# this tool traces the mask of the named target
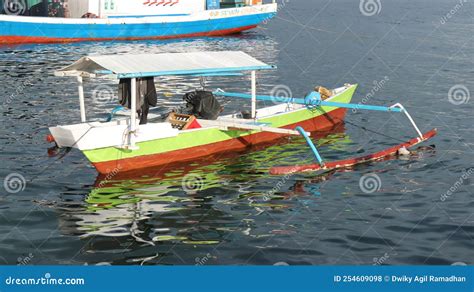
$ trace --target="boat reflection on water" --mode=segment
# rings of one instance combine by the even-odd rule
[[[262,214],[284,213],[297,203],[296,197],[314,195],[319,183],[330,178],[331,174],[310,178],[298,175],[291,177],[268,176],[268,169],[276,163],[281,164],[314,159],[309,154],[301,137],[284,137],[268,145],[261,145],[240,153],[216,155],[192,162],[170,165],[164,167],[123,173],[119,170],[107,176],[99,175],[93,187],[80,208],[69,208],[61,216],[61,229],[63,233],[80,237],[88,243],[83,249],[86,262],[91,263],[101,262],[101,253],[107,262],[111,262],[110,252],[117,253],[114,264],[128,264],[138,262],[155,263],[177,263],[171,251],[178,245],[185,249],[193,247],[212,248],[220,245],[238,234],[250,240],[272,235],[276,232],[285,232],[286,226],[268,226],[268,222],[260,222]],[[342,151],[352,143],[346,134],[343,124],[328,132],[314,134],[318,139],[318,144],[332,153],[336,150]],[[180,263],[193,264],[194,256],[184,260]],[[122,258],[127,252],[127,259]]]
[[[61,232],[66,235],[78,236],[86,243],[77,259],[92,264],[102,263],[116,264],[200,264],[204,260],[207,264],[233,262],[219,253],[219,259],[210,259],[216,255],[216,250],[228,249],[230,242],[240,241],[244,246],[251,245],[257,247],[266,242],[265,238],[273,236],[288,236],[296,232],[296,227],[290,222],[305,222],[304,206],[315,212],[326,195],[334,196],[325,185],[337,173],[353,170],[343,169],[317,174],[312,173],[281,176],[268,176],[270,166],[311,162],[313,158],[302,137],[286,137],[267,145],[263,145],[238,153],[228,153],[207,157],[200,160],[131,172],[116,171],[109,175],[99,175],[86,199],[77,204],[81,207],[69,208],[61,216]],[[340,125],[330,131],[313,133],[325,158],[329,160],[348,153],[356,146],[345,132],[345,125]]]
[[[84,261],[91,263],[105,262],[116,264],[196,264],[196,252],[181,252],[197,248],[204,254],[226,242],[242,238],[246,241],[261,241],[265,237],[292,232],[290,224],[271,222],[274,216],[283,215],[298,203],[298,197],[310,202],[317,195],[320,184],[331,177],[331,173],[316,177],[296,175],[292,177],[268,176],[268,169],[275,163],[282,164],[313,159],[306,148],[301,137],[284,137],[270,145],[262,145],[243,152],[213,156],[193,162],[170,165],[164,167],[125,173],[119,171],[110,176],[99,175],[82,208],[68,211],[62,215],[62,232],[80,237],[88,243],[84,248]],[[343,128],[343,124],[328,132],[313,134],[319,138],[317,143],[329,152],[342,151],[352,143]],[[176,255],[177,249],[180,250],[178,261]]]

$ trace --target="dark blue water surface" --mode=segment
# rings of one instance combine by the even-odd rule
[[[256,30],[232,37],[181,40],[13,46],[0,48],[1,145],[0,264],[77,264],[272,265],[277,263],[293,265],[388,264],[473,264],[474,248],[473,156],[474,138],[472,126],[474,83],[474,7],[471,1],[443,0],[412,0],[382,1],[374,13],[360,8],[359,1],[323,1],[291,0],[282,5],[278,17]],[[101,178],[80,152],[75,149],[63,157],[47,157],[48,142],[43,141],[49,126],[79,122],[79,112],[75,80],[54,77],[53,72],[85,55],[104,54],[181,52],[202,50],[242,50],[270,64],[278,65],[278,70],[259,74],[259,91],[268,94],[287,85],[296,97],[304,95],[318,84],[334,88],[350,82],[360,84],[353,101],[384,105],[402,102],[424,131],[437,127],[440,135],[423,146],[435,144],[435,150],[422,148],[411,156],[320,175],[311,174],[276,177],[267,175],[270,166],[309,162],[311,158],[303,141],[299,138],[283,139],[268,147],[238,154],[228,153],[213,158],[172,166],[167,169],[118,175],[110,179]],[[335,160],[373,152],[413,137],[415,133],[403,115],[349,111],[346,124],[329,133],[321,133],[318,142],[324,159]],[[115,81],[93,80],[86,86],[88,117],[101,120],[117,103],[108,93],[116,90]],[[156,81],[161,94],[160,109],[163,113],[179,105],[182,93],[200,86],[197,79],[170,78]],[[239,78],[210,78],[206,86],[240,91],[249,89],[249,79]],[[227,113],[248,107],[248,102],[224,100]],[[392,138],[371,132],[380,132]]]

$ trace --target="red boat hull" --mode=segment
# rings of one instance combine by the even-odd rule
[[[182,161],[189,161],[198,158],[225,152],[230,151],[236,151],[248,149],[256,145],[264,143],[286,136],[285,134],[279,134],[267,132],[261,132],[254,134],[238,138],[201,146],[188,148],[154,155],[149,155],[97,163],[92,163],[100,174],[107,174],[113,169],[119,168],[123,172],[139,169],[154,167]],[[299,126],[303,127],[307,132],[322,131],[334,128],[338,124],[343,123],[346,112],[346,109],[337,109],[327,114],[316,117],[312,119],[289,125],[283,128],[293,129]]]
[[[186,34],[152,37],[129,37],[121,38],[123,37],[107,38],[64,38],[42,37],[14,36],[0,36],[0,44],[23,44],[27,43],[30,44],[67,43],[79,42],[92,41],[118,41],[141,40],[154,40],[152,39],[160,40],[182,38],[205,37],[222,36],[236,34],[244,31],[253,29],[257,27],[257,25],[250,26],[246,26],[237,28],[222,30],[218,30],[206,32]]]

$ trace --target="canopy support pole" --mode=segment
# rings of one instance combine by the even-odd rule
[[[85,100],[84,93],[83,76],[77,76],[78,86],[78,90],[80,105],[81,122],[84,123],[86,122]]]
[[[256,107],[257,99],[257,93],[256,71],[252,71],[251,74],[251,96],[252,114],[252,118],[255,119],[257,115]]]
[[[137,79],[132,77],[131,82],[131,111],[130,120],[129,141],[129,147],[127,147],[131,150],[137,150],[138,148],[135,143],[135,137],[137,129],[137,89],[136,91],[137,85]]]

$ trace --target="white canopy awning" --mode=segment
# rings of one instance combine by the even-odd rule
[[[191,75],[222,74],[243,71],[250,71],[272,69],[277,67],[268,65],[258,60],[243,52],[235,51],[222,51],[220,52],[203,52],[181,53],[146,54],[134,55],[118,55],[88,56],[80,59],[71,65],[59,70],[55,72],[55,76],[86,76],[109,75],[117,75],[118,78],[127,78],[150,77],[172,75]]]

